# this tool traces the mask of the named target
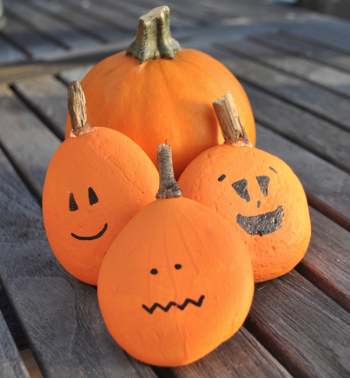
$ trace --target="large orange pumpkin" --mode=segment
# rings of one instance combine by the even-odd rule
[[[247,139],[231,95],[225,95],[223,102],[218,101],[215,105],[226,142],[202,153],[187,167],[180,178],[179,183],[183,189],[184,196],[194,200],[216,211],[231,223],[239,232],[249,249],[253,265],[255,282],[259,282],[275,278],[288,272],[301,260],[307,250],[311,234],[311,229],[309,213],[306,196],[300,181],[289,166],[277,157],[251,146]]]
[[[187,165],[201,152],[223,141],[211,103],[221,94],[231,91],[234,95],[249,138],[255,145],[255,124],[249,101],[245,92],[240,84],[230,71],[215,59],[201,52],[190,49],[181,49],[177,41],[173,40],[170,35],[168,6],[155,9],[139,19],[138,31],[135,40],[126,52],[121,52],[102,61],[90,70],[81,83],[85,93],[88,109],[88,122],[93,125],[107,127],[120,131],[138,144],[156,165],[156,146],[167,139],[172,140],[175,177],[178,178]],[[68,137],[71,127],[70,120],[67,116],[66,136]]]
[[[75,82],[69,89],[70,98],[82,97],[73,104],[72,115],[75,119],[75,132],[62,143],[53,156],[47,171],[43,193],[43,213],[46,232],[52,249],[60,263],[75,277],[87,283],[96,285],[99,269],[103,258],[110,244],[130,219],[143,207],[154,199],[154,193],[158,184],[158,172],[146,154],[131,139],[116,131],[105,128],[92,128],[88,125],[84,126],[84,102],[79,83]]]
[[[170,145],[162,145],[159,153],[161,182],[157,200],[148,205],[133,217],[109,248],[101,267],[98,283],[98,296],[100,308],[108,330],[119,345],[135,358],[150,364],[162,366],[179,366],[195,361],[211,351],[234,334],[244,322],[251,305],[254,289],[252,269],[248,250],[241,239],[229,223],[216,213],[192,200],[183,198],[172,173]]]

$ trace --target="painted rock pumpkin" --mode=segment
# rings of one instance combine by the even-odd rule
[[[75,82],[69,89],[70,96],[77,101],[69,100],[76,110],[71,110],[76,131],[62,143],[53,156],[46,175],[43,194],[43,213],[46,232],[52,249],[60,263],[75,277],[87,283],[96,285],[99,269],[103,258],[110,244],[125,225],[139,210],[154,199],[154,192],[157,188],[159,178],[157,170],[146,154],[129,138],[116,131],[105,128],[92,128],[88,125],[84,126],[84,100],[79,83]]]
[[[248,251],[245,245],[229,223],[216,213],[192,200],[181,198],[181,190],[174,179],[171,164],[171,153],[169,145],[161,145],[159,155],[161,181],[157,199],[137,213],[111,245],[102,264],[98,282],[98,298],[101,311],[108,330],[119,345],[135,358],[149,364],[161,366],[177,366],[190,363],[204,356],[233,335],[243,323],[251,305],[254,289],[252,269]]]
[[[288,165],[275,156],[251,146],[246,139],[243,126],[235,109],[232,97],[229,93],[222,102],[217,99],[215,106],[225,139],[226,143],[212,148],[204,152],[189,165],[180,178],[179,183],[183,189],[184,196],[194,200],[216,211],[231,223],[240,233],[250,251],[254,272],[255,283],[275,278],[288,272],[302,259],[308,247],[311,235],[311,226],[306,196],[300,181]]]
[[[156,146],[167,139],[172,140],[175,177],[178,178],[187,165],[198,155],[205,150],[223,141],[215,115],[211,105],[214,100],[223,93],[230,91],[235,95],[236,101],[250,140],[255,144],[255,124],[249,101],[245,92],[240,84],[230,71],[215,59],[199,51],[190,49],[181,49],[179,43],[170,37],[169,14],[169,7],[158,7],[140,18],[136,38],[127,50],[107,58],[94,66],[81,82],[86,98],[89,111],[88,122],[94,125],[101,125],[120,131],[138,144],[156,165]],[[68,116],[66,134],[67,138],[71,129],[70,120]]]

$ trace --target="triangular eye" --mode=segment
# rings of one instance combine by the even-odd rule
[[[250,202],[250,197],[247,188],[247,181],[246,179],[242,179],[232,184],[232,186],[240,197],[244,199],[248,202]]]
[[[256,178],[260,187],[261,190],[264,196],[267,197],[268,195],[268,187],[270,179],[268,176],[257,176]]]
[[[69,207],[70,211],[74,211],[78,210],[78,206],[75,200],[73,193],[70,193],[69,200]]]
[[[92,205],[98,202],[98,198],[96,194],[92,188],[90,186],[88,190],[89,201],[90,205]]]

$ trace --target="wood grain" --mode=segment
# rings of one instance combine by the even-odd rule
[[[64,139],[67,108],[67,86],[52,76],[41,76],[39,77],[14,83],[14,88],[16,92],[38,115],[62,141]]]
[[[51,2],[35,0],[30,3],[38,9],[43,11],[50,15],[60,19],[65,22],[67,22],[74,27],[77,28],[86,35],[90,35],[106,43],[115,41],[119,38],[125,38],[128,34],[104,24],[95,19],[88,17],[83,13],[70,6],[68,1],[63,6],[62,2]]]
[[[239,78],[244,80],[250,84],[256,86],[264,91],[289,102],[305,110],[344,128],[350,131],[350,108],[348,99],[319,87],[289,74],[283,73],[256,61],[253,57],[244,52],[246,41],[235,41],[221,46],[222,51],[217,53],[212,50],[210,51]],[[227,55],[227,50],[233,54],[230,59]]]
[[[170,369],[162,368],[161,371],[165,377],[175,378],[179,377],[188,378],[224,378],[228,377],[247,378],[265,377],[286,378],[291,376],[247,331],[242,327],[235,335],[208,355],[196,362],[186,366]]]
[[[6,13],[6,17],[9,19],[3,32],[7,38],[14,42],[18,46],[29,54],[34,58],[39,58],[40,56],[49,54],[53,52],[63,51],[67,49],[61,45],[54,42],[51,38],[47,38],[26,25],[26,23],[19,21],[13,17],[11,11],[5,2]]]
[[[349,377],[350,371],[350,314],[339,306],[328,297],[295,271],[291,272],[282,277],[256,285],[256,290],[252,307],[247,319],[245,325],[258,339],[288,370],[294,377],[325,378]]]
[[[297,36],[292,33],[278,33],[280,34],[273,35],[269,34],[257,36],[254,39],[259,41],[267,45],[280,49],[285,52],[297,54],[313,61],[321,62],[327,65],[350,72],[350,55],[332,48],[332,46],[322,46],[303,39],[299,36]]]
[[[89,66],[85,66],[78,68],[70,70],[61,71],[58,76],[67,86],[71,81],[75,80],[77,80],[80,82],[90,70],[93,66],[94,65],[87,65]]]
[[[6,1],[6,6],[19,20],[24,21],[34,29],[41,32],[44,36],[48,36],[59,44],[68,48],[75,48],[85,46],[95,46],[99,44],[97,40],[87,36],[68,25],[52,17],[42,14],[36,10],[35,10],[27,3],[18,1],[14,2]]]
[[[350,150],[348,147],[350,144],[350,134],[348,131],[335,127],[331,123],[277,98],[268,94],[263,91],[243,82],[242,83],[244,88],[248,96],[252,106],[255,119],[261,124],[283,136],[347,172],[350,173]]]
[[[312,233],[310,245],[307,253],[302,261],[295,269],[350,313],[350,257],[349,253],[350,239],[350,233],[345,230],[315,210],[310,208],[311,221],[312,225]]]
[[[13,63],[16,62],[24,61],[28,60],[28,56],[17,48],[2,36],[0,34],[0,65]]]
[[[123,378],[136,377],[157,377],[149,367],[126,356],[110,336],[106,329],[98,307],[96,291],[94,287],[81,283],[68,274],[60,265],[54,256],[47,241],[43,224],[41,210],[0,150],[0,213],[7,215],[0,218],[0,272],[3,286],[24,329],[34,355],[42,372],[45,377],[119,377]]]

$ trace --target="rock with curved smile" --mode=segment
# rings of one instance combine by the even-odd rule
[[[79,240],[94,240],[99,238],[104,234],[107,229],[108,226],[107,223],[106,223],[101,231],[97,234],[96,235],[87,237],[79,236],[73,233],[71,233],[72,237],[73,237]]]

